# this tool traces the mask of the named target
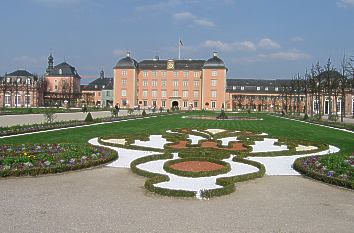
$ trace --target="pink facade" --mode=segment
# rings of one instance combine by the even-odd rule
[[[114,69],[114,104],[118,104],[122,107],[129,108],[139,106],[143,108],[154,107],[161,108],[159,107],[168,108],[177,107],[184,110],[191,109],[221,109],[225,99],[225,92],[227,73],[227,69],[222,61],[215,52],[213,57],[207,61],[201,60],[159,60],[158,58],[153,60],[145,60],[138,63],[128,55],[119,61]]]

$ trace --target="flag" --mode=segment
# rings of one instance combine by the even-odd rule
[[[180,46],[184,46],[182,40],[179,40]]]

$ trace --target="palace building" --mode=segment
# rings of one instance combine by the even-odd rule
[[[220,109],[224,106],[226,101],[225,96],[227,73],[228,70],[223,62],[215,51],[211,58],[207,60],[160,60],[159,57],[149,60],[145,60],[138,62],[132,58],[128,52],[125,58],[120,59],[114,68],[114,103],[126,108],[139,106],[145,108],[151,107],[164,108],[168,108],[177,107],[183,110],[194,109]]]

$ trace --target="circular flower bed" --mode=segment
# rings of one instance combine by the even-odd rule
[[[36,175],[61,172],[85,168],[109,162],[117,158],[117,153],[109,149],[87,145],[77,144],[39,144],[37,145],[4,145],[0,146],[0,176],[4,177],[9,176]]]
[[[187,158],[183,159],[179,159],[167,161],[164,165],[164,169],[168,172],[176,175],[188,177],[198,177],[213,176],[229,172],[231,169],[230,165],[226,162],[215,159],[207,158]]]
[[[190,116],[184,116],[184,118],[190,119],[194,119],[211,120],[262,120],[262,119],[255,117],[238,116],[228,116],[227,119],[218,119],[217,117],[213,116],[205,116],[201,115],[197,116],[192,115]]]

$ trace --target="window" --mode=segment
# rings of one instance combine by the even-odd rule
[[[198,101],[194,101],[194,108],[197,108],[198,106]]]
[[[212,77],[213,77],[217,76],[217,72],[218,71],[214,70],[212,72]]]
[[[17,106],[21,106],[21,96],[22,95],[18,94],[16,96],[16,104]]]
[[[232,86],[232,90],[236,90],[236,86]]]
[[[166,90],[163,90],[161,93],[162,98],[163,97],[166,97]]]
[[[178,77],[178,71],[174,71],[173,74],[173,75],[175,78]]]
[[[265,87],[265,91],[268,91],[270,89],[267,87]]]
[[[275,87],[275,91],[277,92],[278,91],[278,87]]]
[[[214,79],[212,80],[211,81],[211,86],[216,87],[217,83],[217,81],[218,80]]]
[[[245,89],[244,86],[241,86],[241,90],[244,90]]]
[[[8,92],[6,95],[5,93],[5,106],[11,106],[11,96]]]
[[[143,104],[146,108],[147,104],[147,101],[145,100],[144,99]]]
[[[194,83],[194,87],[197,88],[199,87],[199,80],[195,80]]]
[[[189,81],[185,80],[183,82],[183,87],[188,87],[188,82]]]
[[[126,90],[122,90],[122,97],[126,97],[127,93],[126,94]]]
[[[143,71],[143,75],[144,77],[148,77],[148,72],[147,71]]]
[[[157,76],[157,71],[152,71],[152,76],[155,77]]]
[[[199,77],[199,72],[197,71],[194,72],[194,76],[195,78]]]
[[[173,92],[173,97],[178,97],[178,92],[179,91],[175,90]]]
[[[216,98],[217,96],[217,92],[216,91],[212,91],[211,94],[212,98]]]
[[[260,89],[260,87],[257,87],[257,91],[261,90]]]
[[[143,86],[146,86],[144,87],[148,86],[148,80],[143,80]]]
[[[166,107],[166,101],[164,99],[161,103],[162,107]]]
[[[127,71],[126,70],[122,70],[122,76],[127,76]]]
[[[31,95],[27,94],[25,96],[25,103],[26,107],[30,106],[31,102]]]
[[[185,78],[189,77],[189,71],[184,71],[184,76]]]
[[[155,87],[157,86],[157,80],[152,80],[152,86]]]
[[[127,80],[126,79],[122,79],[122,87],[126,87]]]
[[[188,97],[188,91],[183,91],[183,97],[186,98]]]
[[[26,79],[26,83],[27,85],[31,84],[31,79],[29,78]]]
[[[166,80],[162,80],[162,87],[166,87]]]
[[[59,69],[59,75],[62,75],[62,69]]]
[[[211,101],[211,108],[214,109],[216,108],[216,102],[215,101]]]
[[[198,98],[199,96],[199,91],[194,91],[193,96],[195,97],[193,98]]]
[[[162,77],[166,77],[166,73],[167,75],[166,71],[162,71]]]
[[[11,79],[10,78],[6,78],[6,82],[9,83],[10,83]]]
[[[178,87],[178,80],[174,80],[173,82],[173,86],[176,87]]]
[[[186,108],[188,107],[188,101],[184,101],[183,103],[183,107]]]
[[[101,92],[98,92],[98,96],[101,96]]]
[[[157,96],[157,92],[158,91],[154,90],[152,92],[152,97],[156,98]]]
[[[148,91],[147,90],[143,90],[143,97],[147,97],[148,95]]]
[[[54,87],[54,91],[55,89],[57,92],[58,88],[58,85],[55,85]]]

